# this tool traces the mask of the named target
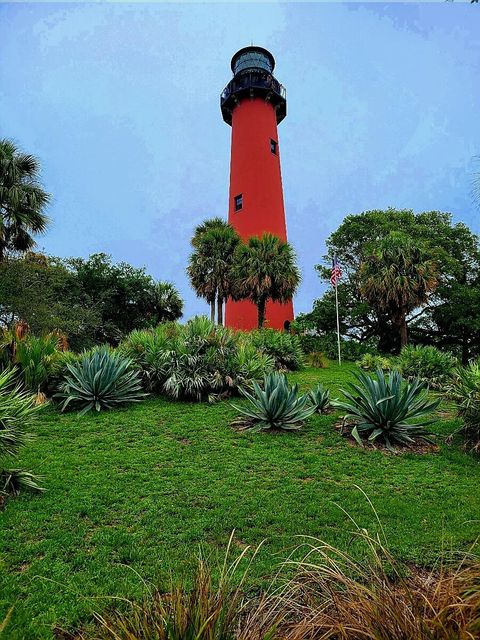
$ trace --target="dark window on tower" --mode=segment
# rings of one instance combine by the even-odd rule
[[[271,152],[276,155],[277,153],[277,141],[270,139],[270,144]]]
[[[242,209],[243,205],[243,196],[244,195],[240,194],[234,197],[234,203],[235,211],[238,211]]]

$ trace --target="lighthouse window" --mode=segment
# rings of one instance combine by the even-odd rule
[[[242,209],[243,205],[243,196],[244,195],[240,194],[234,197],[234,201],[235,211],[238,211]]]
[[[270,140],[270,144],[271,152],[276,155],[277,153],[277,143],[275,140],[271,139]]]

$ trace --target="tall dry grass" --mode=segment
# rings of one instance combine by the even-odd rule
[[[142,604],[130,603],[127,610],[97,616],[99,625],[96,633],[87,638],[98,640],[386,640],[474,640],[480,638],[480,558],[471,551],[452,561],[440,560],[428,569],[398,561],[388,549],[383,531],[374,536],[357,526],[353,534],[365,552],[352,554],[316,538],[304,539],[291,558],[300,553],[301,560],[287,559],[266,591],[259,595],[245,595],[245,583],[249,568],[255,557],[256,550],[247,561],[248,548],[244,550],[233,562],[229,563],[233,533],[218,581],[214,585],[211,568],[204,559],[200,559],[192,588],[187,590],[178,585],[171,588],[168,593],[153,592]],[[238,579],[238,570],[246,561],[247,565]]]

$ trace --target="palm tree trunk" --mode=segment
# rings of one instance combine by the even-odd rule
[[[258,301],[257,305],[258,315],[258,328],[263,328],[265,319],[265,317],[266,299],[262,298]]]
[[[215,298],[214,298],[210,300],[210,319],[212,323],[215,323]]]
[[[401,350],[407,345],[408,341],[408,333],[406,319],[405,314],[400,317],[399,329],[400,333],[400,350]]]
[[[223,302],[224,302],[223,298],[219,295],[217,299],[217,324],[219,325],[223,325]]]

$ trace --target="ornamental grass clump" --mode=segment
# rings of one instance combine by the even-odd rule
[[[35,405],[34,398],[31,394],[25,391],[16,383],[17,369],[12,369],[0,372],[0,498],[8,494],[16,495],[25,489],[40,491],[44,490],[38,485],[36,477],[29,472],[19,469],[9,469],[2,467],[8,459],[16,458],[21,448],[30,442],[32,436],[28,431],[37,413],[39,407]]]
[[[432,442],[425,427],[433,423],[434,419],[424,419],[438,407],[440,399],[430,401],[428,397],[428,385],[416,378],[410,382],[405,381],[397,370],[386,376],[381,369],[377,369],[376,376],[372,377],[363,372],[356,374],[358,384],[350,383],[347,391],[341,390],[346,397],[345,401],[336,400],[332,403],[335,408],[346,410],[344,421],[354,425],[351,434],[360,445],[365,436],[370,443],[382,442],[390,451],[395,451],[394,445],[411,447],[420,441]]]
[[[281,430],[297,430],[301,428],[305,420],[315,412],[315,407],[310,404],[308,395],[298,396],[298,385],[290,386],[285,375],[273,372],[264,377],[263,390],[257,382],[253,382],[253,392],[248,391],[244,388],[240,389],[241,393],[248,401],[247,406],[234,406],[242,415],[233,424],[239,427],[253,431],[259,431],[272,429]]]
[[[64,411],[73,407],[78,408],[80,416],[93,409],[97,411],[114,408],[126,403],[141,401],[146,395],[142,390],[141,381],[137,372],[132,369],[132,362],[107,347],[100,347],[87,353],[76,363],[66,365],[67,371],[56,395],[61,401],[61,410]]]

